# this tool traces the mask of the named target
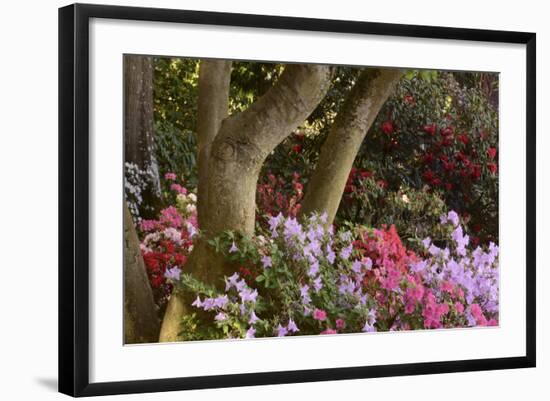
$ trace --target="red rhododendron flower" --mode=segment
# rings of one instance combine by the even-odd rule
[[[297,154],[302,152],[302,145],[298,144],[292,147],[292,151]]]
[[[498,168],[498,166],[494,163],[488,163],[487,166],[489,170],[492,174],[495,174],[497,172]]]
[[[409,104],[414,105],[416,102],[413,96],[411,95],[405,95],[404,97],[404,101]]]
[[[428,164],[434,161],[435,159],[434,155],[430,153],[426,153],[423,157],[423,162],[426,164]]]
[[[424,125],[422,129],[423,129],[423,131],[431,135],[434,135],[436,131],[436,126],[435,124],[432,124],[428,125]]]
[[[442,128],[440,132],[441,136],[446,137],[452,136],[453,132],[452,128],[448,127],[446,128]]]
[[[430,182],[435,178],[434,173],[430,170],[428,170],[423,173],[423,177],[425,181]]]
[[[465,145],[467,145],[469,142],[469,138],[466,134],[462,134],[458,136],[457,135],[457,139]]]
[[[453,171],[455,168],[455,164],[452,162],[443,162],[443,166],[446,171]]]
[[[381,127],[383,132],[388,135],[393,133],[394,131],[394,127],[392,122],[390,121],[387,121],[383,122]]]
[[[487,153],[490,159],[494,159],[496,156],[497,151],[496,148],[492,147],[487,150]]]
[[[476,180],[480,178],[481,176],[481,166],[477,165],[474,165],[472,169],[472,173],[471,174],[472,178]]]

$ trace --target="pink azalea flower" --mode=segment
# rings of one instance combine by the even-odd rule
[[[170,180],[172,181],[176,180],[176,174],[172,172],[167,172],[169,173],[166,173],[164,177],[166,180]]]
[[[187,189],[176,183],[174,183],[170,185],[171,190],[172,190],[179,193],[179,194],[183,194],[183,195],[187,194]]]
[[[313,317],[314,319],[320,321],[325,321],[327,316],[326,312],[324,310],[316,309],[314,310]]]

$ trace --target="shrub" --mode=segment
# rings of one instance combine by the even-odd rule
[[[403,246],[394,226],[374,230],[359,226],[334,231],[334,227],[324,228],[325,216],[312,215],[301,224],[296,218],[279,216],[269,218],[266,232],[251,238],[230,231],[208,243],[235,265],[235,274],[225,278],[225,291],[219,291],[183,273],[179,285],[196,297],[192,305],[197,313],[184,319],[181,335],[183,339],[242,338],[314,334],[329,334],[395,330],[426,329],[498,324],[498,247],[491,243],[487,249],[472,249],[455,212],[451,211],[440,220],[448,245],[445,249],[425,238],[422,252],[414,253]]]
[[[173,288],[170,280],[179,279],[181,273],[193,248],[193,240],[198,231],[196,209],[196,196],[192,193],[188,193],[186,188],[176,182],[176,177],[174,173],[166,173],[167,181],[171,183],[175,206],[169,206],[161,211],[158,220],[141,220],[138,227],[141,240],[140,246],[149,279],[157,305],[162,308],[165,304]]]
[[[397,190],[389,190],[387,182],[377,177],[376,173],[368,170],[360,170],[354,167],[351,171],[346,185],[335,223],[340,226],[348,221],[370,227],[377,227],[394,225],[402,238],[409,246],[418,247],[420,240],[429,235],[438,238],[442,238],[440,222],[440,215],[446,212],[446,206],[438,191],[431,191],[419,190],[403,185]]]
[[[398,87],[395,93],[386,103],[368,134],[355,163],[358,168],[375,165],[375,170],[387,182],[390,189],[396,189],[404,185],[420,190],[424,189],[440,193],[448,208],[460,213],[468,227],[485,243],[498,240],[498,109],[488,96],[476,86],[460,85],[455,77],[462,78],[460,73],[433,72],[429,75],[413,72]]]

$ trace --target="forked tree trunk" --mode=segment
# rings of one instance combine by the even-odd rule
[[[140,218],[156,218],[162,203],[158,165],[154,153],[154,126],[153,103],[153,57],[126,55],[124,59],[124,88],[125,142],[125,162],[134,164],[142,171],[146,173],[141,205],[139,209]]]
[[[125,344],[157,342],[160,329],[160,324],[152,292],[147,275],[144,262],[140,250],[139,242],[132,218],[126,205],[124,208],[124,332]]]
[[[349,173],[357,154],[366,134],[386,100],[391,94],[395,85],[401,77],[403,72],[398,69],[369,69],[362,72],[358,80],[345,101],[334,122],[327,138],[322,147],[316,167],[310,179],[302,205],[302,213],[307,214],[315,212],[328,214],[328,225],[332,224],[338,209]]]
[[[207,213],[202,218],[200,227],[205,239],[218,235],[225,230],[239,231],[245,234],[252,234],[254,230],[256,185],[262,164],[271,151],[306,119],[325,95],[330,82],[331,68],[326,66],[308,65],[291,65],[286,67],[278,82],[263,96],[254,103],[245,111],[234,115],[224,120],[217,135],[212,143],[208,167],[208,186]],[[221,288],[223,276],[231,273],[223,260],[203,241],[199,241],[194,249],[186,268],[196,277]],[[179,325],[183,313],[187,311],[188,303],[182,294],[174,294],[170,300],[162,325],[160,341],[176,341],[178,337]]]

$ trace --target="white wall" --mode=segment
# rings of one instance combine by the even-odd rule
[[[40,1],[28,0],[3,4],[0,25],[1,60],[0,65],[0,130],[2,138],[0,149],[0,295],[1,299],[0,332],[0,394],[3,399],[55,399],[63,397],[55,392],[57,368],[57,57],[57,7],[68,4],[58,0]],[[542,177],[550,171],[550,161],[543,161],[549,141],[543,134],[548,127],[550,119],[542,112],[550,106],[550,80],[543,75],[549,57],[550,29],[543,1],[528,0],[516,2],[462,0],[444,4],[440,1],[423,1],[363,2],[355,0],[315,1],[280,0],[272,2],[247,2],[243,0],[133,1],[104,0],[113,4],[266,14],[494,29],[536,31],[538,38],[538,192],[538,365],[537,369],[376,379],[234,389],[207,390],[183,394],[179,393],[127,396],[126,399],[176,400],[185,397],[202,400],[260,399],[264,400],[297,399],[304,396],[310,399],[325,400],[347,397],[366,399],[441,399],[452,400],[489,398],[494,399],[542,399],[534,395],[548,393],[547,378],[550,372],[545,316],[550,305],[550,297],[541,290],[550,284],[550,278],[545,268],[545,259],[550,256],[550,248],[545,245],[544,226],[550,222],[543,206],[550,195]]]

